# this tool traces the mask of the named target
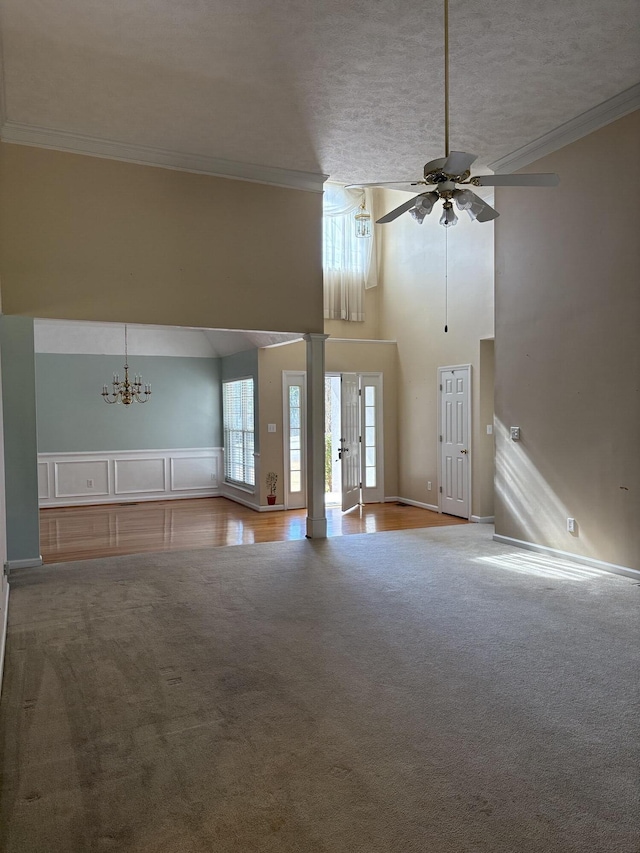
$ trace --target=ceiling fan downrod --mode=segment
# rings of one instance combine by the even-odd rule
[[[450,153],[449,132],[449,19],[448,0],[444,0],[444,89],[445,95],[444,99],[445,115],[445,157],[448,157]]]

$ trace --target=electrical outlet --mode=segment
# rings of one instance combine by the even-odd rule
[[[89,488],[93,488],[94,486],[94,480],[92,479],[87,479],[86,484],[88,489]]]
[[[427,485],[427,489],[430,490],[432,490],[432,481],[428,481]]]
[[[518,426],[511,426],[510,429],[510,436],[513,441],[519,441],[520,439],[520,427]]]
[[[568,516],[567,521],[567,531],[571,533],[575,533],[575,519]]]
[[[211,481],[216,481],[216,474],[212,473],[211,474]]]
[[[486,434],[488,435],[492,435],[493,433],[493,426],[492,424],[488,424],[486,427]]]

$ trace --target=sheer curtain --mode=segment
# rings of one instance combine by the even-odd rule
[[[351,321],[364,321],[364,290],[377,285],[377,268],[373,233],[371,238],[359,238],[355,236],[355,215],[364,197],[366,206],[374,221],[372,193],[368,190],[358,189],[347,189],[337,184],[325,184],[323,211],[323,264],[324,286],[324,319],[339,319]]]

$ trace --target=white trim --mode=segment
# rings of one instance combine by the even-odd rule
[[[2,690],[3,676],[6,647],[6,643],[8,624],[9,592],[10,586],[8,582],[5,585],[5,592],[4,601],[1,608],[3,613],[3,623],[1,628],[0,641],[0,695]]]
[[[395,496],[386,496],[383,502],[397,502],[402,503],[419,508],[425,509],[442,514],[438,506],[401,497]]]
[[[36,557],[38,558],[23,559],[19,560],[11,560],[7,561],[7,566],[9,573],[17,569],[41,567],[43,564],[43,560],[41,556]]]
[[[307,440],[306,427],[306,371],[282,370],[282,407],[283,411],[282,428],[283,456],[283,493],[284,499],[283,510],[306,508],[307,483],[306,478],[307,453],[306,444]],[[301,481],[301,493],[290,493],[289,437],[290,419],[289,394],[289,387],[297,385],[301,387],[300,425]]]
[[[285,511],[285,504],[275,504],[273,505],[260,505],[256,507],[251,507],[260,512]],[[304,510],[304,507],[300,508]]]
[[[247,498],[242,497],[242,495],[235,493],[238,491],[228,483],[223,483],[220,490],[220,495],[223,497],[247,507],[256,511],[261,511],[260,505],[255,500],[251,501]],[[270,507],[264,507],[265,510],[272,508]],[[233,492],[229,489],[234,489]]]
[[[500,543],[521,548],[527,550],[541,553],[573,562],[584,564],[597,569],[624,576],[630,577],[636,580],[640,580],[640,570],[622,566],[591,558],[585,556],[538,544],[516,539],[498,534],[494,534],[493,539]]]
[[[478,523],[489,524],[493,524],[495,520],[495,516],[488,516],[482,517],[474,515],[471,515],[470,520],[471,522]]]
[[[360,476],[362,484],[360,492],[362,504],[384,502],[384,454],[385,450],[384,437],[384,382],[383,371],[358,373],[359,389],[359,416],[360,438]],[[376,487],[366,487],[366,475],[365,418],[365,395],[363,391],[365,383],[376,389],[375,398],[376,462]]]
[[[44,148],[144,165],[275,186],[321,193],[328,176],[321,173],[309,172],[236,162],[207,155],[181,152],[105,139],[32,125],[7,120],[2,127],[1,137],[4,142]]]
[[[327,337],[327,343],[333,342],[340,343],[369,344],[397,344],[397,340],[385,339],[369,339],[349,338]]]
[[[39,453],[37,458],[39,471],[43,472],[42,465],[46,466],[48,484],[55,483],[46,496],[40,495],[39,507],[94,505],[196,497],[212,497],[220,494],[220,481],[223,464],[223,447],[189,448],[92,452]],[[133,478],[124,492],[118,485],[117,473],[119,463],[149,462],[162,462],[163,488],[145,476],[144,465],[137,473],[129,474]],[[74,488],[61,493],[58,488],[59,471],[66,466],[77,464],[94,465],[98,476],[90,469],[73,483]],[[176,487],[175,476],[176,464],[184,460],[196,460],[202,470],[193,471],[192,483],[184,482]],[[83,483],[85,476],[93,480],[106,479],[106,488],[85,487]]]
[[[472,415],[474,399],[473,394],[473,368],[471,363],[457,365],[443,366],[437,367],[437,429],[436,433],[437,445],[438,504],[438,512],[442,512],[442,448],[443,442],[440,441],[440,430],[442,426],[442,371],[452,371],[467,368],[469,372],[468,393],[468,413],[467,422],[469,453],[467,457],[468,467],[468,506],[469,514],[466,518],[470,521],[473,504],[472,478],[473,470],[473,448]],[[464,518],[465,516],[454,516]]]
[[[640,83],[639,83],[575,117],[529,143],[489,164],[488,167],[494,171],[509,174],[565,146],[582,138],[604,126],[640,108]]]

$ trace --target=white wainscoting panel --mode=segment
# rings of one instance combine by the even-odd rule
[[[114,490],[116,495],[131,494],[137,494],[151,492],[166,492],[166,461],[164,457],[156,458],[122,459],[114,459]]]
[[[38,462],[37,468],[38,484],[38,496],[39,500],[47,500],[50,496],[49,465],[45,462]]]
[[[170,487],[172,491],[182,491],[186,490],[218,488],[220,481],[220,465],[222,461],[222,455],[207,455],[200,454],[191,456],[176,457],[171,459],[171,483]]]
[[[67,459],[54,461],[54,494],[56,498],[79,498],[89,493],[99,496],[109,495],[110,489],[109,466],[108,461],[104,459]]]
[[[220,473],[223,469],[223,448],[212,448],[118,451],[99,453],[38,453],[39,506],[67,506],[102,503],[119,503],[140,501],[213,496],[220,494]]]

